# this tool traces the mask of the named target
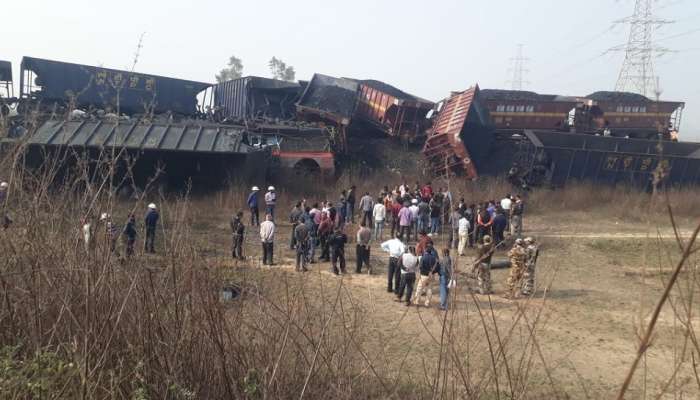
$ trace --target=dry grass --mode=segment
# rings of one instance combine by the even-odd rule
[[[247,190],[241,188],[193,197],[187,194],[165,196],[147,188],[142,197],[128,202],[116,200],[113,154],[106,154],[96,166],[81,162],[58,182],[55,167],[63,162],[63,155],[47,159],[43,169],[32,171],[23,168],[20,147],[1,160],[11,185],[8,209],[16,223],[0,234],[0,286],[0,343],[4,374],[0,386],[0,397],[10,399],[43,398],[121,399],[328,398],[351,399],[376,398],[497,398],[569,398],[548,357],[548,344],[540,342],[538,333],[548,322],[542,317],[553,280],[541,284],[539,296],[507,308],[489,298],[477,297],[465,290],[454,291],[452,300],[468,310],[419,317],[429,346],[418,349],[399,327],[401,315],[392,334],[385,335],[365,316],[376,311],[374,302],[354,295],[343,280],[307,279],[281,271],[259,270],[255,265],[234,270],[221,267],[229,263],[202,243],[215,241],[199,232],[225,222],[230,214],[243,206]],[[680,237],[675,248],[659,247],[658,267],[685,266],[686,274],[659,274],[671,293],[660,304],[670,304],[677,324],[677,354],[664,393],[678,393],[677,377],[700,379],[695,371],[700,354],[694,322],[698,284],[695,251]],[[647,221],[667,215],[662,202],[637,192],[579,185],[556,191],[536,191],[528,196],[528,211],[535,215],[582,210],[598,216]],[[163,214],[159,257],[139,253],[128,261],[110,252],[102,234],[87,253],[80,242],[79,219],[109,211],[120,225],[130,211],[140,210],[156,198]],[[400,175],[377,174],[360,180],[345,176],[338,183],[321,186],[300,182],[289,188],[280,187],[281,210],[290,209],[292,202],[311,192],[315,199],[336,199],[341,188],[357,182],[359,192],[376,193],[384,184],[401,182]],[[443,182],[470,201],[498,198],[512,189],[499,179],[477,182]],[[695,190],[670,191],[667,197],[677,212],[696,217]],[[240,299],[229,302],[220,300],[222,286],[232,283],[243,289]],[[653,337],[654,323],[649,324],[637,354],[643,360]],[[593,242],[594,250],[604,253],[640,250],[633,244],[631,250]],[[642,382],[630,380],[636,395]],[[680,248],[687,255],[679,261]]]

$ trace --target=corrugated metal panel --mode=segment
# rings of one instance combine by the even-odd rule
[[[273,79],[249,76],[217,84],[214,91],[214,104],[222,111],[225,118],[251,118],[262,117],[288,119],[294,116],[294,104],[301,90],[301,86],[295,82],[290,82]]]
[[[160,151],[180,151],[209,153],[213,152],[222,153],[243,153],[251,151],[250,147],[242,142],[245,131],[242,127],[219,125],[183,125],[161,124],[129,123],[118,124],[113,122],[103,121],[74,121],[64,122],[48,121],[38,128],[28,142],[35,145],[77,147],[108,148],[114,147],[119,148]]]

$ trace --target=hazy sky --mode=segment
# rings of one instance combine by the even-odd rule
[[[0,58],[12,61],[16,70],[23,55],[117,68],[130,68],[140,33],[146,32],[136,71],[211,82],[232,53],[244,61],[244,74],[269,76],[267,62],[273,55],[296,67],[297,79],[309,79],[314,72],[338,76],[380,79],[425,99],[440,100],[454,90],[462,90],[478,82],[481,88],[508,88],[510,58],[514,56],[518,42],[524,44],[524,55],[529,58],[526,89],[544,93],[579,95],[614,88],[624,54],[618,53],[603,54],[608,48],[627,42],[628,26],[611,24],[633,12],[634,0],[436,0],[431,2],[408,0],[361,0],[347,1],[313,0],[219,1],[136,1],[4,0],[2,7],[3,40],[0,44]],[[659,17],[676,21],[655,33],[660,45],[679,51],[655,60],[663,91],[662,99],[687,102],[681,132],[683,140],[700,140],[700,0],[659,0],[654,3]]]

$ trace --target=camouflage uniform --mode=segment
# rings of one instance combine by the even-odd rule
[[[492,293],[491,274],[491,257],[493,244],[489,241],[478,245],[477,254],[477,260],[480,260],[477,266],[477,272],[476,270],[478,289],[480,294],[488,294]]]
[[[518,242],[522,242],[519,240],[513,247],[508,254],[511,266],[510,270],[510,274],[507,281],[507,288],[506,297],[513,297],[516,293],[516,287],[519,289],[522,283],[523,274],[525,269],[526,253],[525,249]]]
[[[525,272],[524,270],[522,289],[521,291],[523,295],[530,295],[534,292],[535,284],[535,269],[538,256],[539,250],[537,246],[534,241],[530,241],[526,248],[526,255]]]

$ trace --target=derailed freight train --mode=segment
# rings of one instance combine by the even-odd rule
[[[206,83],[85,65],[28,57],[24,57],[21,64],[20,77],[20,104],[34,107],[42,106],[46,109],[71,106],[79,108],[98,107],[110,112],[127,114],[170,113],[187,116],[197,113],[197,95],[212,85]]]
[[[647,188],[654,184],[685,185],[700,183],[700,143],[678,143],[674,140],[683,104],[674,102],[653,102],[643,97],[626,93],[599,92],[587,100],[507,92],[482,91],[476,86],[465,91],[454,93],[438,106],[438,115],[422,152],[436,175],[458,174],[471,180],[484,175],[507,175],[514,185],[524,188],[543,185],[562,186],[571,180],[613,184],[626,184]],[[579,129],[575,129],[577,119],[591,111],[597,117],[583,121],[597,120],[595,125],[578,124]],[[646,106],[617,104],[626,101],[631,104],[633,100]],[[564,112],[569,106],[576,106],[568,113]],[[510,106],[510,102],[521,104]]]

